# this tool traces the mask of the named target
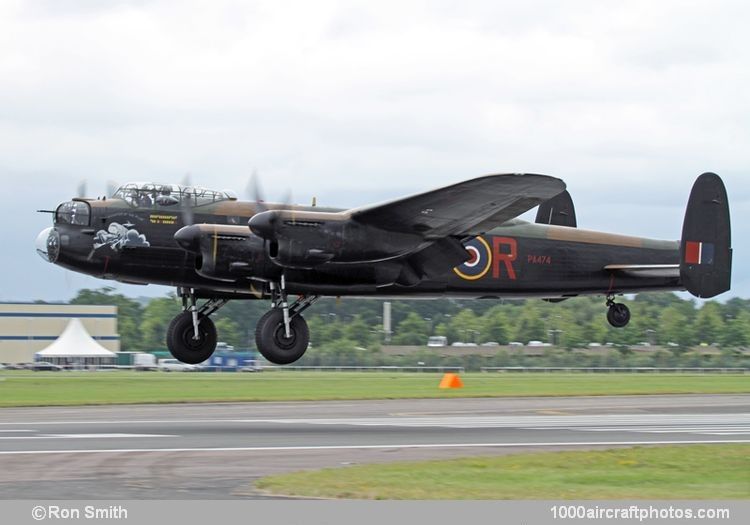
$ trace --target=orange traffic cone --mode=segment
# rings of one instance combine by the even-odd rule
[[[440,383],[439,388],[441,389],[462,388],[464,385],[457,373],[445,373]]]

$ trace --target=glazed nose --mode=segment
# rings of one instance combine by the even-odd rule
[[[59,254],[59,235],[52,226],[41,231],[37,237],[35,243],[36,251],[45,261],[53,263],[55,262]]]

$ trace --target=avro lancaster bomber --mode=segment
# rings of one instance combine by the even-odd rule
[[[710,298],[730,289],[732,257],[728,200],[722,179],[706,172],[695,181],[687,206],[681,240],[665,241],[578,229],[573,202],[562,179],[533,174],[489,175],[385,203],[349,209],[264,203],[261,199],[241,201],[228,192],[174,184],[132,183],[120,187],[111,197],[97,199],[75,198],[52,211],[54,224],[40,233],[35,246],[45,260],[81,273],[127,283],[175,286],[182,301],[182,311],[175,316],[166,333],[168,349],[178,361],[197,364],[209,358],[216,347],[217,332],[210,316],[232,299],[269,299],[272,307],[258,322],[255,333],[258,351],[273,364],[289,364],[302,357],[309,344],[309,331],[302,314],[321,296],[349,296],[382,298],[443,297],[494,299],[517,296],[558,301],[584,294],[601,294],[607,307],[607,319],[614,327],[624,327],[631,320],[628,307],[614,299],[624,293],[686,290],[698,297]],[[517,218],[537,206],[538,210],[534,224]]]

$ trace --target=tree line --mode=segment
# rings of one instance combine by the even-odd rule
[[[614,329],[605,320],[606,310],[603,297],[580,297],[553,304],[540,300],[456,300],[452,299],[392,301],[392,333],[386,334],[383,327],[383,301],[360,299],[322,299],[304,313],[310,328],[312,348],[304,358],[314,359],[315,353],[344,354],[355,350],[377,353],[385,340],[394,345],[425,345],[430,335],[446,336],[449,344],[456,342],[479,344],[490,342],[506,345],[512,341],[527,344],[530,340],[551,343],[555,348],[571,350],[595,343],[624,348],[644,343],[669,348],[675,356],[693,347],[709,345],[725,349],[738,349],[750,346],[750,299],[733,298],[725,302],[685,300],[673,293],[653,293],[622,299],[632,310],[632,321],[625,329]],[[142,301],[127,297],[110,287],[96,289],[81,289],[70,304],[105,304],[118,306],[122,351],[164,351],[166,326],[180,310],[180,300],[173,295]],[[255,322],[269,309],[269,300],[232,301],[213,316],[221,341],[242,349],[254,349]]]

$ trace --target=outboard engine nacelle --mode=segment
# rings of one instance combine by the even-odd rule
[[[288,268],[310,269],[330,261],[340,255],[344,244],[343,239],[346,222],[339,214],[320,212],[288,211],[266,211],[253,216],[249,222],[250,230],[268,241],[268,255],[276,264]]]
[[[363,224],[351,219],[346,213],[314,212],[295,210],[270,210],[256,214],[250,219],[248,225],[252,232],[266,240],[268,257],[275,263],[283,268],[304,269],[313,269],[327,263],[360,264],[370,264],[400,257],[414,250],[422,238],[415,234],[385,230]]]

